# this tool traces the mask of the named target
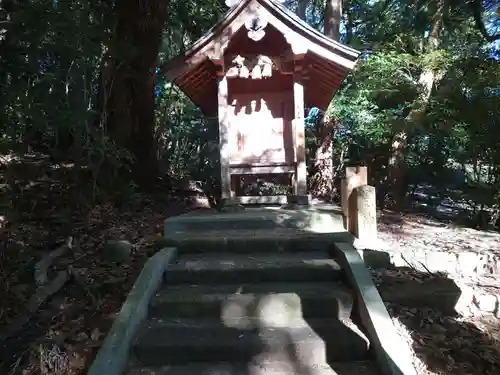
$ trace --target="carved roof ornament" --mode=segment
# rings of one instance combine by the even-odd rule
[[[239,0],[226,0],[225,3],[227,7],[231,8],[236,5],[241,1]]]
[[[245,78],[257,79],[268,78],[272,76],[273,68],[279,70],[279,57],[275,57],[273,58],[263,55],[249,57],[245,57],[238,55],[232,59],[231,65],[225,75],[229,78]]]
[[[235,6],[243,0],[225,0],[225,4],[230,8],[234,7]],[[286,0],[274,0],[277,2],[282,4],[285,3]]]
[[[258,14],[250,18],[245,22],[245,26],[248,31],[248,37],[253,40],[258,41],[262,39],[265,35],[265,29],[268,23],[263,14]]]
[[[245,22],[245,26],[248,31],[248,37],[254,41],[258,41],[262,39],[265,35],[265,29],[268,23],[263,13],[257,10],[257,14],[250,18]],[[225,3],[229,8],[232,8],[239,4],[242,0],[226,0]],[[283,3],[287,0],[275,0],[279,3]]]

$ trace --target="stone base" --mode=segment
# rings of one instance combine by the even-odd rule
[[[322,205],[316,206],[312,205],[293,208],[267,207],[251,208],[247,207],[237,210],[223,210],[219,212],[200,215],[181,215],[165,219],[164,234],[165,243],[181,247],[185,245],[190,248],[198,246],[200,250],[210,248],[230,247],[231,242],[237,243],[236,250],[241,251],[248,247],[249,250],[255,249],[258,244],[267,246],[271,249],[300,243],[303,247],[307,242],[311,248],[315,242],[321,242],[323,247],[334,239],[343,241],[352,242],[352,235],[345,231],[339,211],[333,207]]]
[[[292,204],[296,205],[307,206],[311,204],[312,199],[310,195],[278,195],[276,196],[239,196],[224,200],[223,203],[224,206],[235,205],[279,205]]]
[[[307,206],[311,205],[312,199],[311,195],[307,194],[308,195],[292,195],[287,197],[287,203],[290,204],[302,206]]]

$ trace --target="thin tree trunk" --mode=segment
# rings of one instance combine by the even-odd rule
[[[345,44],[349,45],[352,41],[353,35],[353,27],[354,29],[353,22],[353,18],[351,13],[348,9],[345,13],[345,28],[346,32],[345,33],[344,44]]]
[[[297,4],[296,14],[303,20],[307,19],[306,18],[306,12],[308,4],[308,0],[298,0],[298,6]]]
[[[13,30],[17,26],[23,15],[22,6],[16,0],[0,0],[0,63],[4,63],[0,65],[0,85],[7,87],[8,70],[7,67],[2,67],[7,61],[8,56],[12,62],[11,56],[22,55],[15,50],[18,48],[18,38]]]
[[[419,78],[419,83],[422,87],[422,91],[417,99],[418,103],[409,113],[406,119],[407,124],[407,128],[395,134],[392,141],[391,150],[391,155],[389,162],[388,182],[392,189],[392,203],[393,209],[403,209],[407,186],[405,182],[405,157],[408,147],[408,141],[409,133],[413,131],[416,123],[422,122],[425,116],[430,97],[437,78],[435,71],[429,68],[425,68],[422,72]],[[431,26],[428,39],[429,50],[434,51],[439,48],[440,40],[440,36],[445,8],[445,0],[439,0],[437,4],[436,10],[431,22]]]
[[[126,148],[134,158],[132,171],[136,181],[142,184],[148,184],[156,177],[157,165],[154,137],[154,111],[155,107],[154,92],[156,74],[155,72],[160,41],[169,1],[161,0],[123,0],[117,3],[117,20],[113,38],[106,56],[103,68],[103,79],[105,83],[104,112],[101,118],[108,133],[117,144]]]
[[[341,40],[340,39],[340,25],[342,17],[342,0],[327,0],[325,8],[324,17],[324,34],[329,37],[337,41]]]

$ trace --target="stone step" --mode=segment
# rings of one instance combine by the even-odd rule
[[[201,319],[159,319],[151,320],[139,335],[134,347],[135,358],[141,363],[149,366],[211,361],[215,360],[226,361],[249,361],[258,356],[267,353],[285,353],[302,363],[312,365],[329,361],[339,361],[362,360],[367,358],[369,343],[366,337],[350,322],[345,323],[335,319],[318,319],[304,320],[299,318],[286,321],[267,322],[256,319],[228,318],[222,321]]]
[[[165,277],[169,285],[184,283],[197,283],[210,284],[268,282],[323,282],[339,280],[343,274],[339,265],[330,257],[326,251],[311,251],[307,252],[285,253],[269,253],[239,254],[224,252],[220,252],[197,254],[183,254],[177,262],[168,268]]]
[[[179,365],[159,367],[143,367],[137,366],[128,370],[127,375],[207,375],[209,374],[218,375],[310,375],[314,373],[316,375],[380,375],[377,364],[371,361],[335,362],[328,364],[316,365],[312,369],[307,367],[299,366],[291,360],[282,360],[263,363],[224,363],[220,362],[202,363],[192,363],[184,365]]]
[[[173,318],[189,318],[208,317],[219,318],[231,313],[233,317],[242,317],[247,316],[254,317],[270,314],[271,308],[283,314],[296,317],[317,317],[349,319],[352,310],[353,300],[352,292],[342,284],[334,282],[317,283],[265,283],[210,285],[182,285],[166,286],[155,295],[150,304],[150,316],[162,316],[166,314]]]
[[[334,242],[348,242],[352,241],[352,235],[345,231],[340,231],[337,233],[320,233],[306,232],[294,229],[282,228],[274,228],[272,229],[238,230],[220,230],[190,231],[186,230],[178,233],[165,234],[164,246],[173,246],[178,248],[181,253],[191,252],[201,253],[227,251],[239,253],[276,252],[289,252],[319,250],[323,251],[331,249]]]

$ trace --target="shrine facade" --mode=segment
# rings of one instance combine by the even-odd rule
[[[304,106],[326,110],[334,94],[356,62],[359,52],[330,39],[311,27],[275,0],[242,0],[226,2],[230,9],[218,24],[189,48],[186,53],[177,57],[164,65],[161,70],[173,82],[199,107],[205,115],[218,118],[221,174],[221,198],[244,204],[302,202],[307,203],[307,175],[304,118]],[[287,191],[272,195],[243,195],[240,183],[267,178],[281,182],[291,188]]]

